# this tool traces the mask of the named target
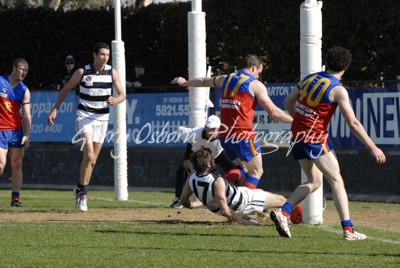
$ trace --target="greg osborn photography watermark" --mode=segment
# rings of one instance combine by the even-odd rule
[[[319,137],[314,131],[315,123],[318,118],[316,118],[313,125],[306,131],[297,132],[295,136],[288,130],[270,132],[263,130],[257,130],[258,124],[253,125],[252,131],[238,132],[234,131],[237,121],[237,119],[232,127],[222,123],[219,129],[214,131],[210,132],[211,137],[206,142],[212,142],[221,135],[225,138],[220,138],[221,144],[226,143],[230,143],[235,144],[243,140],[248,140],[254,135],[253,141],[271,148],[269,151],[261,153],[262,155],[276,152],[281,146],[287,148],[287,155],[289,155],[293,148],[298,143],[326,144],[329,134],[320,132]],[[198,142],[194,132],[182,132],[174,126],[172,128],[168,121],[161,127],[155,127],[152,123],[148,122],[134,132],[127,133],[127,135],[134,135],[131,139],[136,145],[147,144],[158,144],[161,146],[173,143],[194,143]],[[122,141],[118,132],[113,129],[107,132],[105,136],[104,142],[116,144],[122,142],[126,142],[126,140]],[[76,133],[72,139],[72,144],[80,143],[81,152],[88,141],[83,135],[83,128]],[[113,149],[110,153],[112,158],[116,159],[121,156],[115,155]],[[320,156],[322,152],[322,147],[321,151],[315,155],[311,154],[312,159]]]

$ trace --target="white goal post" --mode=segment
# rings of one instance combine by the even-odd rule
[[[300,7],[300,78],[302,79],[309,74],[321,71],[322,69],[322,51],[321,53],[322,45],[322,14],[321,10],[322,6],[322,1],[312,0],[305,0]],[[306,197],[302,203],[303,209],[303,223],[308,224],[323,224],[323,183],[314,193],[313,193]],[[308,181],[305,173],[301,169],[301,179],[302,183]],[[320,171],[321,181],[323,174]]]

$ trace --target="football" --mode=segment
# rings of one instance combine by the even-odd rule
[[[303,223],[302,214],[302,206],[303,205],[299,204],[298,205],[294,207],[290,215],[290,219],[293,224],[299,224]]]

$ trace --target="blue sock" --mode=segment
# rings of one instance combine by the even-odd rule
[[[287,216],[291,214],[292,210],[292,205],[290,203],[286,202],[281,208],[282,209],[282,213],[286,216]],[[286,212],[286,215],[285,214]]]
[[[237,165],[236,168],[239,169],[239,170],[241,174],[241,176],[244,176],[246,174],[243,168],[239,165]]]
[[[348,227],[352,227],[353,225],[350,219],[348,220],[341,221],[342,228]]]
[[[14,200],[19,199],[20,193],[21,192],[12,192],[12,194],[10,195],[12,195],[11,199]]]
[[[244,180],[243,186],[247,187],[251,189],[256,189],[258,185],[259,181],[259,179],[255,177],[251,176],[248,173],[246,176],[245,182]]]
[[[90,185],[81,185],[80,189],[80,193],[81,197],[83,195],[87,195],[88,190],[89,186]]]
[[[79,182],[77,185],[78,190],[80,191],[82,187],[82,186]]]

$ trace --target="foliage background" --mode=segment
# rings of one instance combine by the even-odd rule
[[[203,9],[206,14],[208,64],[213,66],[214,73],[230,71],[236,68],[241,57],[249,53],[269,56],[269,67],[262,76],[269,82],[296,82],[299,78],[299,37],[300,31],[299,8],[302,1],[255,0],[251,1],[233,0],[203,0]],[[26,58],[31,66],[26,82],[31,89],[55,88],[60,84],[64,58],[67,54],[73,54],[79,66],[92,62],[91,50],[94,43],[100,41],[111,42],[114,38],[114,10],[99,9],[93,10],[84,9],[65,12],[40,8],[0,9],[0,30],[2,34],[0,45],[0,74],[10,73],[13,59],[20,57]],[[365,0],[361,2],[353,0],[323,1],[323,41],[322,49],[323,55],[329,47],[336,45],[344,46],[352,51],[354,60],[344,79],[349,80],[394,80],[400,73],[400,58],[398,50],[400,46],[400,0]],[[187,14],[191,9],[191,2],[184,3],[153,4],[143,8],[123,10],[122,34],[126,52],[127,81],[134,79],[134,62],[145,62],[146,73],[150,78],[153,86],[168,85],[170,80],[177,75],[187,76]],[[224,71],[223,62],[228,62],[229,68]]]

